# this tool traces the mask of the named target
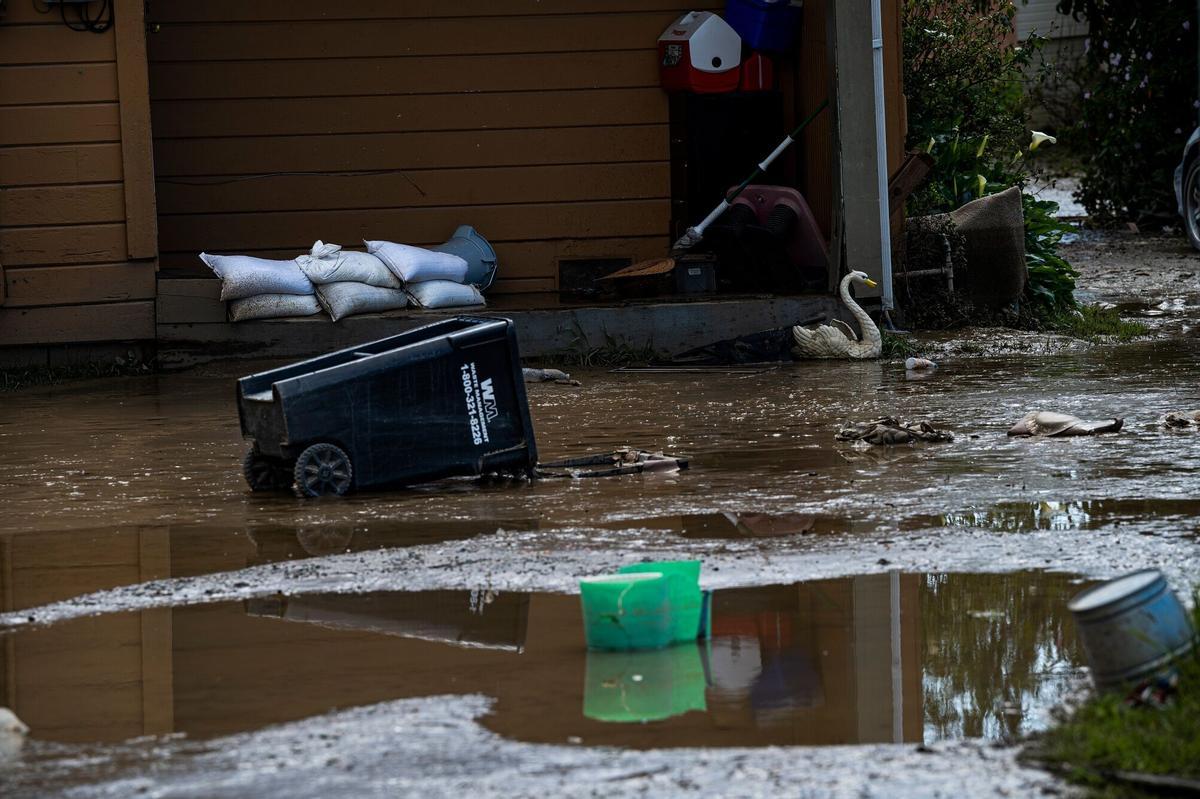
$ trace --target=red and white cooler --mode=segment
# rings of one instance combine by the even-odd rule
[[[684,91],[698,93],[714,93],[735,91],[739,84],[742,41],[736,31],[720,17],[710,11],[684,13],[658,38],[658,51],[660,63],[660,77],[663,88],[669,91]]]

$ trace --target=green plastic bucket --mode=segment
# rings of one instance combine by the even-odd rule
[[[677,643],[696,641],[704,632],[701,627],[705,601],[699,585],[701,561],[663,561],[630,565],[619,569],[619,574],[658,573],[664,575],[669,583],[669,595],[672,627],[671,640]]]
[[[672,643],[674,633],[670,595],[670,580],[660,572],[635,573],[608,575],[584,579],[580,581],[581,600],[586,640],[589,648],[605,650],[646,649],[659,649]]]
[[[694,643],[674,646],[654,651],[620,652],[588,652],[584,691],[583,713],[586,717],[605,722],[636,723],[660,720],[695,710],[706,711],[706,680],[699,647]]]

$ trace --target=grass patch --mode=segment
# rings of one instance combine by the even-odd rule
[[[1115,309],[1107,309],[1094,306],[1080,306],[1078,313],[1066,312],[1053,317],[1049,321],[1049,327],[1056,331],[1079,339],[1092,340],[1103,338],[1114,338],[1122,343],[1148,334],[1148,328],[1139,322],[1122,319]]]
[[[887,331],[881,331],[882,341],[882,349],[881,354],[884,359],[892,359],[905,358],[919,354],[917,348],[908,337],[894,334]]]
[[[1087,786],[1094,796],[1107,797],[1144,795],[1125,780],[1115,779],[1114,772],[1170,776],[1200,781],[1200,649],[1179,661],[1180,679],[1178,693],[1165,708],[1127,707],[1119,693],[1093,696],[1055,727],[1031,739],[1022,754],[1023,759],[1064,774],[1070,781]],[[1199,606],[1194,612],[1196,624],[1200,625]]]
[[[596,345],[591,344],[582,330],[577,327],[575,338],[570,348],[536,360],[561,368],[610,368],[639,365],[649,365],[661,356],[651,345],[633,346],[605,332],[603,343]]]

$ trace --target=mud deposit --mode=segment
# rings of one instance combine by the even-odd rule
[[[1055,781],[1016,765],[1007,740],[1045,725],[1049,710],[1084,679],[1065,601],[1086,582],[1141,567],[1159,566],[1183,594],[1198,571],[1200,432],[1163,430],[1156,422],[1167,411],[1200,409],[1200,342],[1183,323],[1192,299],[1164,308],[1155,338],[1120,347],[1090,346],[1038,357],[946,357],[938,371],[913,380],[896,363],[811,364],[720,374],[583,373],[581,387],[531,386],[532,412],[543,459],[633,445],[690,457],[689,471],[605,480],[482,484],[467,480],[319,502],[246,491],[232,380],[253,366],[98,382],[7,395],[0,407],[0,626],[0,698],[33,728],[25,750],[0,767],[0,794],[97,796],[576,795],[697,791],[709,795],[1034,795]],[[580,628],[576,579],[641,559],[703,559],[705,587],[716,589],[713,639],[701,645],[638,655],[586,653]],[[865,449],[833,442],[839,425],[886,414],[929,421],[956,434],[952,444]],[[1030,409],[1127,420],[1120,434],[1064,440],[1010,439],[1004,431]]]

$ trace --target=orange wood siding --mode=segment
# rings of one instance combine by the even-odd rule
[[[154,0],[151,18],[162,30],[149,38],[150,80],[158,185],[160,251],[165,276],[208,276],[194,255],[201,250],[295,257],[319,238],[355,247],[366,237],[420,244],[441,243],[460,223],[472,224],[494,243],[502,260],[496,291],[554,291],[559,257],[651,257],[668,247],[669,169],[667,96],[659,89],[655,40],[677,14],[694,7],[690,0],[503,0],[444,3],[427,0],[348,0],[335,4],[310,0],[262,0],[258,2]]]
[[[155,254],[154,216],[148,129],[141,145],[124,134],[142,106],[147,108],[144,68],[139,82],[136,50],[142,30],[140,1],[119,0],[116,5],[122,39],[119,45],[117,28],[98,34],[70,31],[55,14],[38,14],[31,3],[11,3],[0,23],[0,214],[0,261],[5,290],[0,293],[0,346],[142,339],[154,338]]]

